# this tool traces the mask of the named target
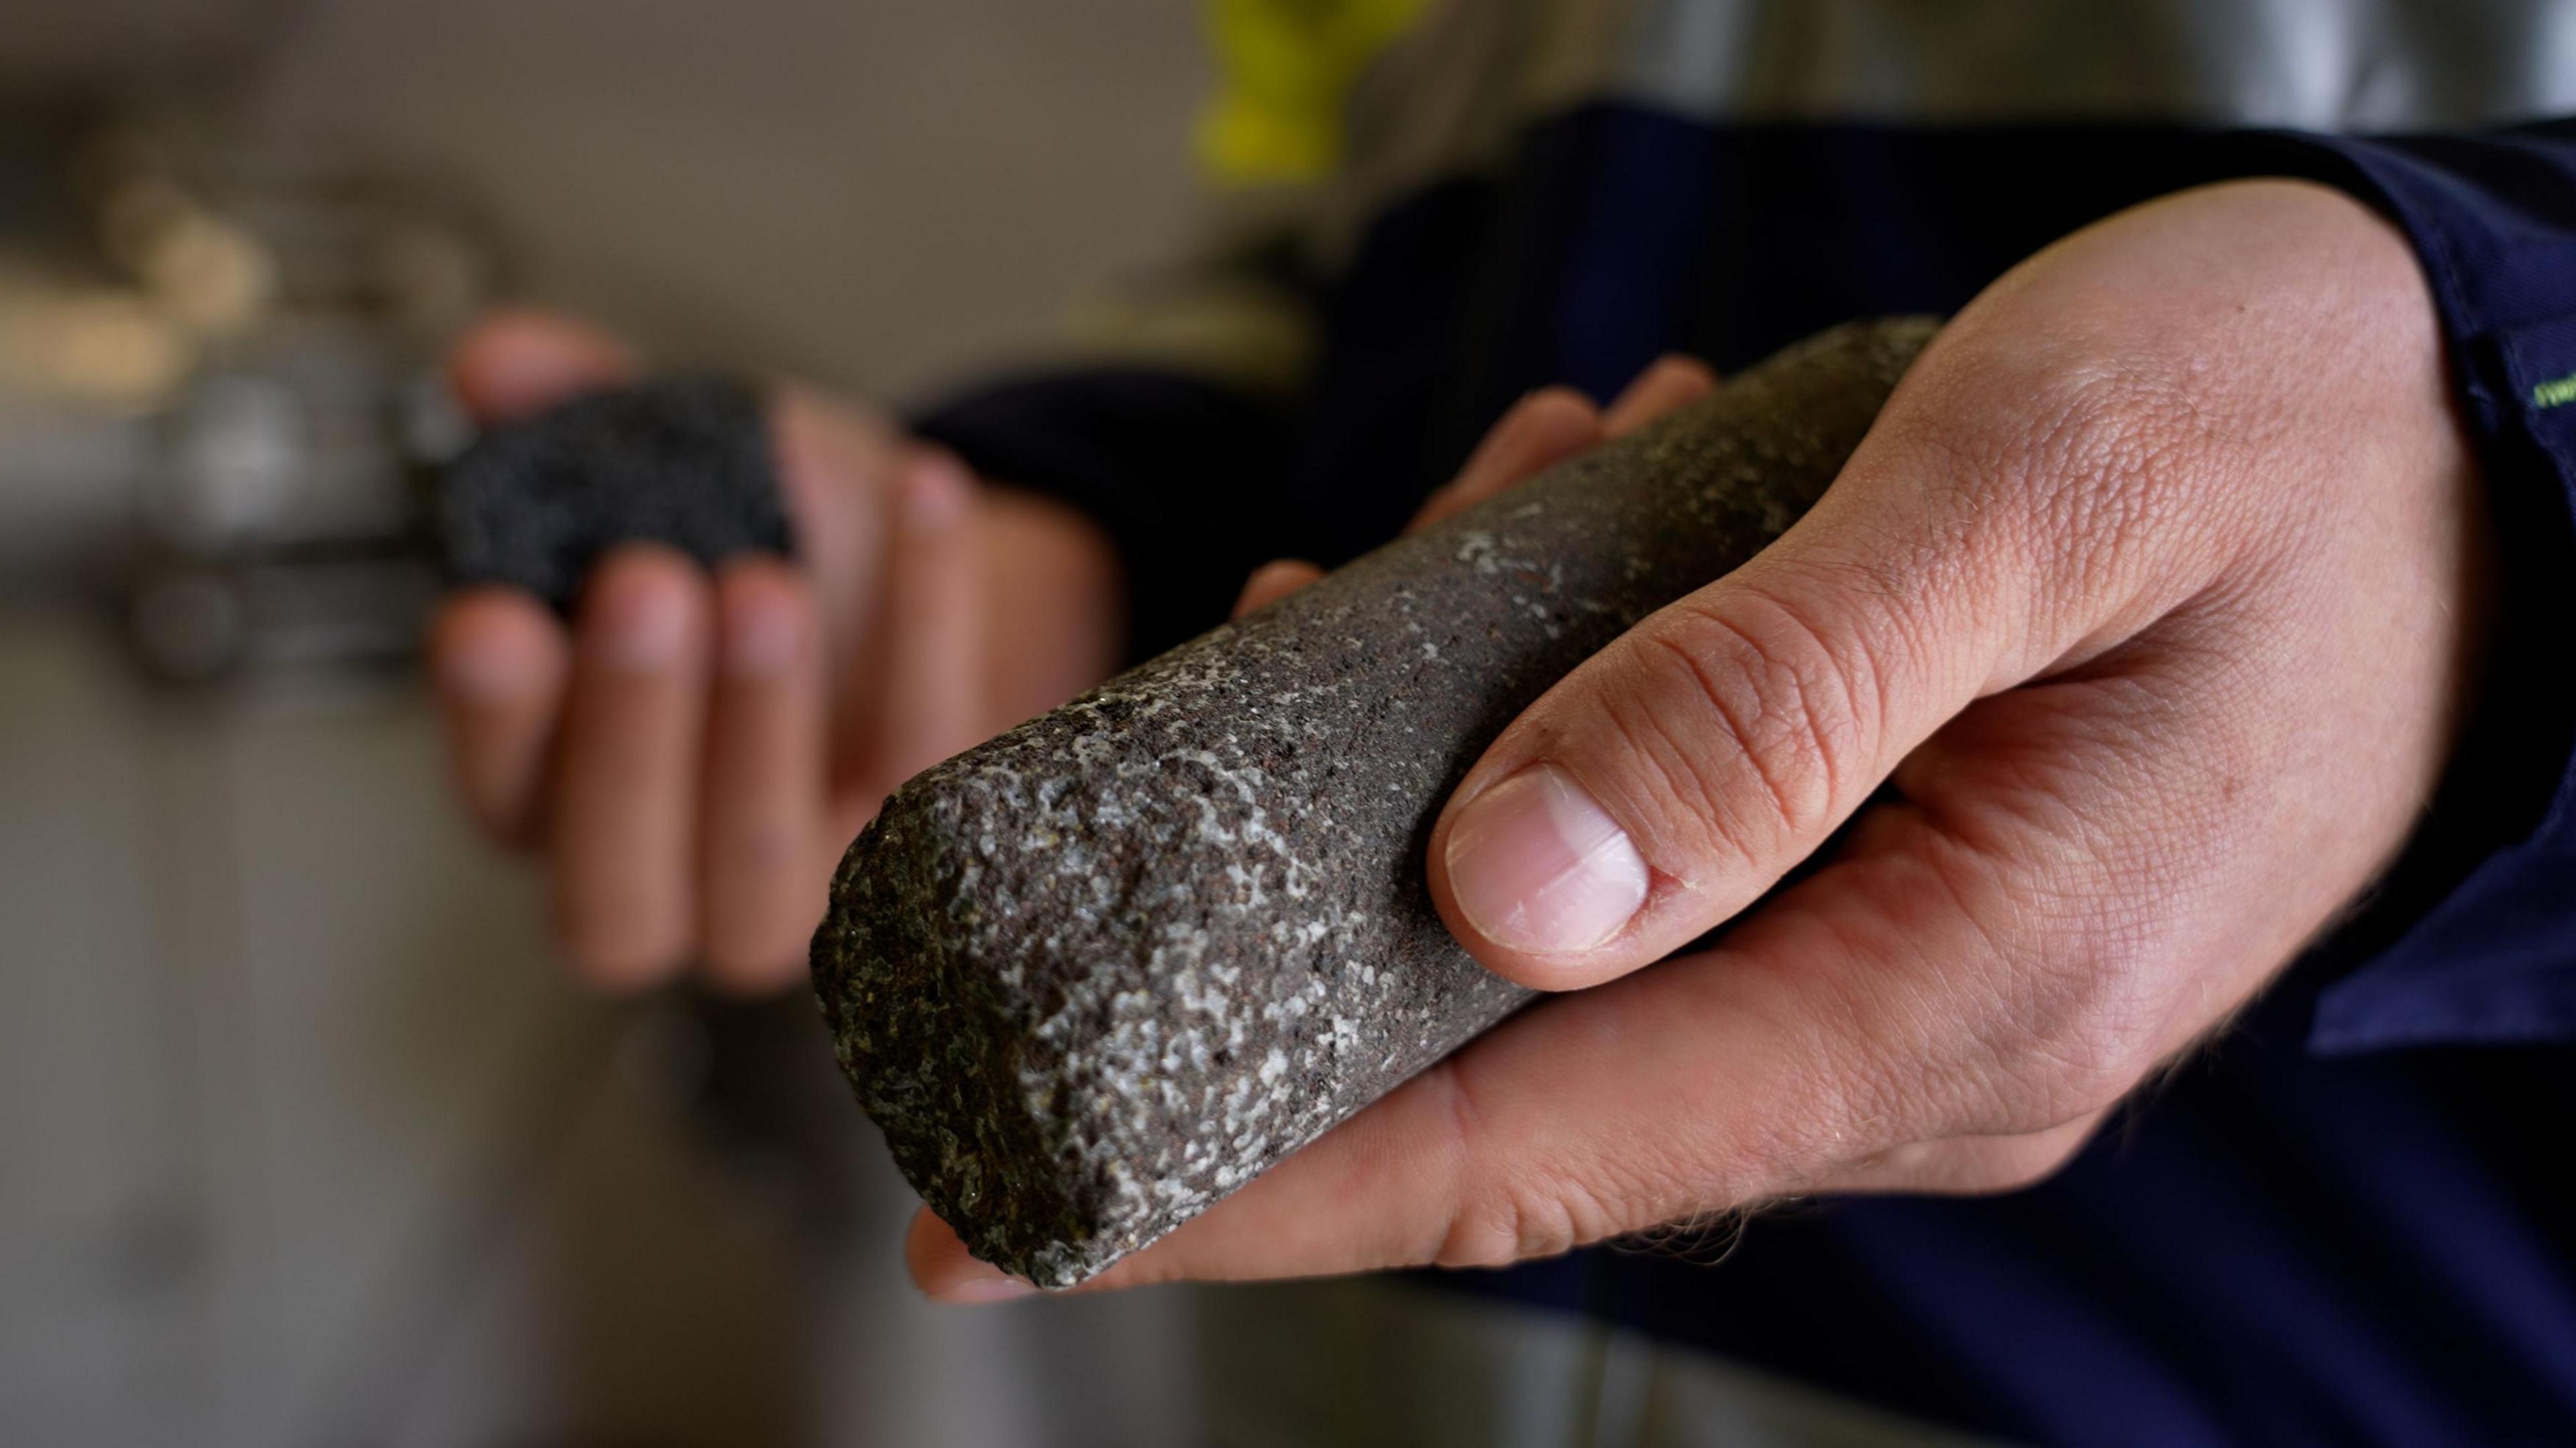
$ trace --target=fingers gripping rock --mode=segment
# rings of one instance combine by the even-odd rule
[[[722,376],[674,376],[582,395],[532,419],[495,428],[452,466],[439,491],[434,515],[449,574],[458,583],[500,583],[524,588],[568,614],[595,559],[621,542],[648,541],[669,544],[709,567],[739,553],[793,554],[791,531],[775,469],[761,394],[741,381]]]
[[[1529,994],[1484,971],[1449,937],[1427,894],[1422,859],[1441,802],[1492,739],[1545,689],[1640,618],[1745,561],[1804,513],[1830,482],[1936,324],[1904,319],[1841,328],[1786,351],[1704,401],[1364,558],[1299,593],[1159,657],[1058,710],[921,774],[897,792],[844,858],[812,955],[817,988],[845,1071],[914,1186],[981,1259],[1046,1286],[1072,1285],[1162,1235],[1517,1008]]]

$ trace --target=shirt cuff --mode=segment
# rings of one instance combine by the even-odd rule
[[[2434,805],[2405,856],[2353,922],[2319,953],[2309,1046],[2322,1055],[2416,1046],[2576,1041],[2576,806],[2571,808],[2571,767],[2576,765],[2576,126],[2559,123],[2469,136],[2376,139],[2272,133],[2231,137],[2233,175],[2292,175],[2338,186],[2383,212],[2412,240],[2447,338],[2458,405],[2484,475],[2497,545],[2501,605],[2478,708]]]

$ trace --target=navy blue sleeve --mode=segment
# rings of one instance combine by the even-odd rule
[[[1272,556],[1263,547],[1271,531],[1260,524],[1283,484],[1292,452],[1290,410],[1285,403],[1187,375],[1136,369],[1110,369],[1035,376],[981,389],[912,419],[916,434],[955,450],[980,476],[1056,498],[1087,514],[1108,532],[1128,582],[1129,660],[1147,658],[1221,621],[1249,571]]]
[[[2344,188],[2386,213],[2414,242],[2449,342],[2461,417],[2477,449],[2495,522],[2502,603],[2480,705],[2452,773],[2412,847],[2344,953],[2359,962],[2320,989],[2312,1016],[2310,1048],[2331,1055],[2409,1045],[2576,1041],[2576,734],[2576,123],[2554,123],[2480,135],[2387,139],[2275,135],[2253,139],[2246,171],[2299,174]]]

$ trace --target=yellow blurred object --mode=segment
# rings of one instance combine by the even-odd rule
[[[257,236],[166,178],[144,175],[119,184],[108,196],[101,210],[102,242],[111,259],[136,274],[170,316],[195,333],[213,336],[241,332],[257,319],[273,298],[277,284],[275,259]]]
[[[140,294],[116,289],[43,286],[0,270],[0,391],[127,411],[146,411],[166,403],[195,361],[195,346]]]
[[[224,217],[203,211],[188,213],[163,232],[146,252],[140,272],[160,303],[192,330],[212,336],[245,330],[267,306],[276,288],[275,263],[261,242],[246,229]]]
[[[1411,29],[1427,9],[1429,0],[1209,0],[1207,22],[1221,81],[1218,94],[1198,122],[1195,140],[1200,164],[1221,184],[1250,186],[1309,183],[1329,175],[1342,158],[1344,101],[1351,87],[1375,56]]]

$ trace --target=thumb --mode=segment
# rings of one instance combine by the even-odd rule
[[[1456,791],[1429,841],[1431,893],[1453,932],[1489,969],[1546,990],[1589,986],[1664,957],[1749,906],[1852,815],[1910,751],[1978,697],[2019,683],[2127,610],[2029,544],[2035,526],[1975,450],[1936,430],[1911,378],[1832,488],[1807,517],[1744,568],[1656,612],[1552,688],[1500,736]]]

